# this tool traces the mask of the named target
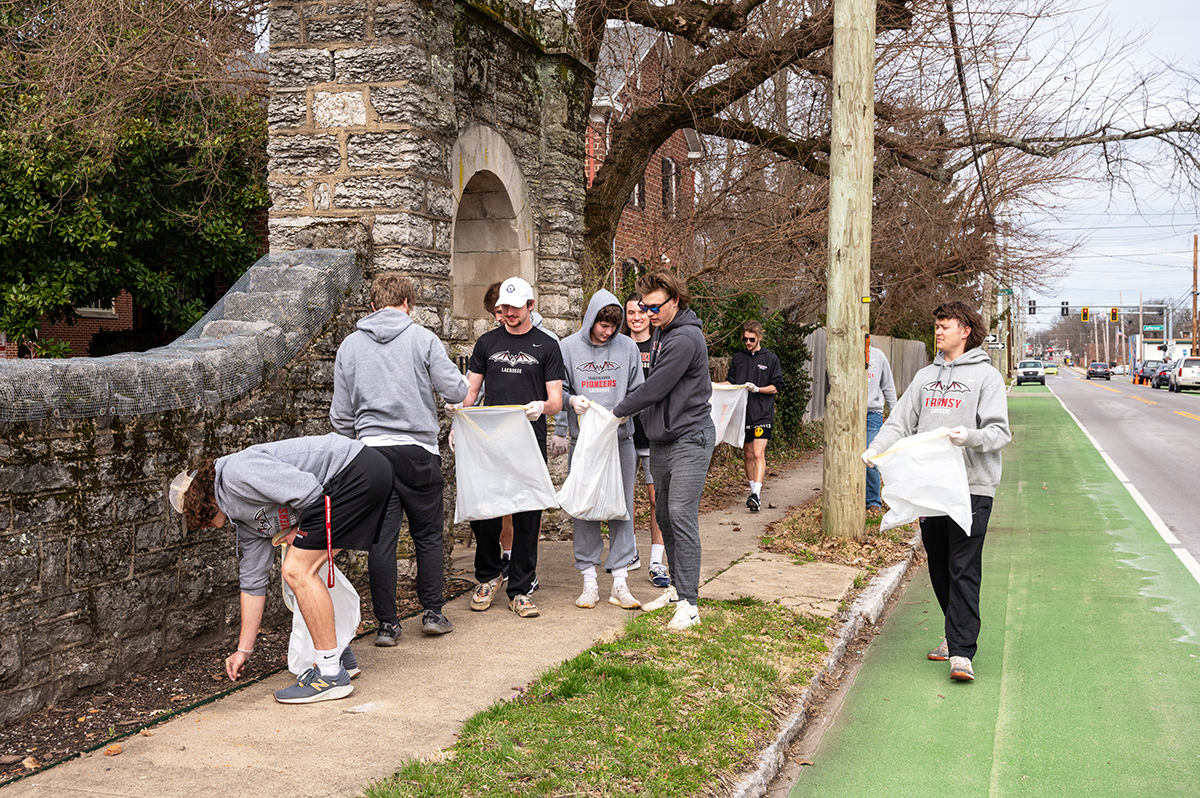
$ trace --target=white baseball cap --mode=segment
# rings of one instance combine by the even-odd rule
[[[514,307],[524,307],[529,301],[534,299],[533,289],[527,281],[518,277],[512,277],[505,280],[500,287],[499,296],[496,301],[497,305],[508,305]]]

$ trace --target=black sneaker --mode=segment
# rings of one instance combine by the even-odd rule
[[[509,569],[511,560],[510,555],[502,553],[501,560],[501,581],[507,581],[509,577]]]
[[[377,635],[374,642],[374,646],[387,647],[391,647],[396,646],[403,632],[399,623],[380,623],[377,631]]]
[[[746,501],[746,505],[751,512],[757,512],[760,510],[761,504],[759,496],[755,493],[751,493]]]
[[[431,610],[426,610],[423,615],[422,624],[422,630],[425,635],[443,635],[453,631],[453,624],[444,614]]]

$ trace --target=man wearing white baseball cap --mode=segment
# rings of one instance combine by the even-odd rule
[[[556,339],[534,326],[531,316],[534,300],[532,287],[523,278],[512,277],[502,282],[496,305],[503,324],[478,338],[468,364],[469,388],[463,406],[474,405],[486,380],[487,389],[484,401],[486,405],[523,405],[539,442],[542,455],[546,457],[547,427],[546,416],[556,414],[562,407],[562,384],[565,374],[561,352]],[[521,617],[536,617],[539,612],[531,597],[535,577],[541,510],[513,513],[513,540],[507,587],[510,608]],[[482,611],[488,609],[503,580],[500,541],[502,518],[470,522],[476,539],[475,568],[478,584],[471,602],[471,610]]]

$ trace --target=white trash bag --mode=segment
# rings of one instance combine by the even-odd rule
[[[345,575],[335,565],[334,570],[334,587],[328,589],[333,602],[337,647],[339,652],[350,644],[357,632],[361,617],[359,594]],[[300,612],[293,592],[287,584],[283,581],[283,593],[285,604],[293,613],[293,622],[288,651],[288,670],[298,676],[314,666],[316,658],[315,647],[306,624]],[[291,547],[285,546],[283,555],[285,559]],[[322,568],[322,579],[326,572]]]
[[[570,471],[557,496],[559,506],[574,518],[589,521],[622,520],[628,519],[618,440],[619,422],[612,412],[593,402],[579,420],[580,431],[572,457]]]
[[[744,384],[733,385],[713,383],[710,401],[712,419],[716,428],[716,443],[727,443],[739,449],[743,446],[745,435],[747,401],[749,392]]]
[[[945,426],[932,431],[903,438],[886,451],[873,456],[872,461],[879,469],[883,484],[881,494],[889,509],[881,521],[881,531],[906,524],[924,516],[948,516],[970,535],[972,514],[967,474],[962,450],[949,440]]]
[[[452,427],[455,437],[455,468],[457,487],[455,522],[500,518],[513,513],[556,507],[555,490],[533,429],[521,406],[480,406],[460,409],[453,417]]]

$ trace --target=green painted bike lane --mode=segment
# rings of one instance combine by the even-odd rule
[[[791,798],[936,796],[1115,796],[1200,796],[1200,588],[1056,398],[1043,390],[1016,393],[1008,403],[1014,437],[1004,454],[1004,478],[998,490],[984,553],[981,633],[973,683],[950,682],[948,664],[924,658],[942,636],[942,616],[923,568],[870,648],[836,721],[792,790]]]

